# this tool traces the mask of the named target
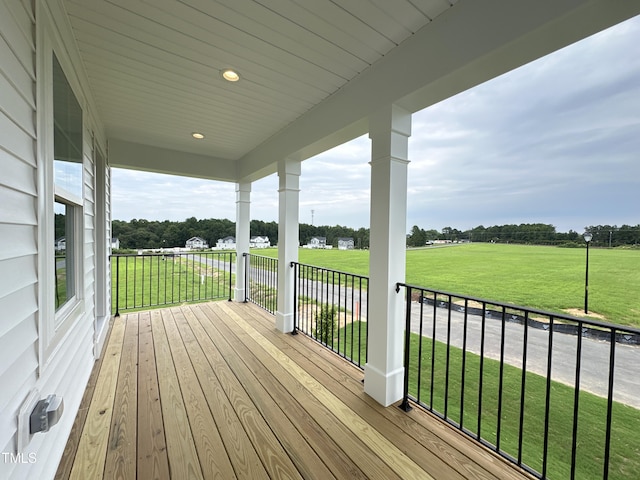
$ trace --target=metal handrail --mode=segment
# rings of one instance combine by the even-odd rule
[[[120,311],[156,307],[180,303],[204,301],[223,298],[232,299],[234,252],[165,252],[148,254],[115,254],[110,256],[112,268],[112,297],[114,301],[115,316],[120,316]]]
[[[608,345],[606,391],[600,392],[606,399],[606,412],[603,460],[603,478],[608,478],[615,388],[614,377],[616,362],[616,345],[623,343],[640,345],[640,329],[613,324],[442,291],[399,282],[395,291],[406,290],[405,322],[404,383],[402,409],[409,410],[411,401],[428,410],[538,478],[547,478],[550,452],[550,430],[555,427],[556,417],[552,418],[551,395],[553,386],[559,381],[554,354],[574,355],[565,373],[572,380],[561,382],[573,389],[571,420],[571,479],[576,478],[578,427],[580,420],[581,381],[586,374],[595,375],[599,372],[585,372],[582,357],[593,353],[593,345]],[[532,368],[537,365],[545,365],[544,371],[536,373],[544,377],[544,395],[541,439],[542,461],[537,460],[523,451],[523,440],[526,434],[525,417],[530,406],[525,401],[526,394],[531,395],[527,381],[532,379]],[[520,370],[519,403],[517,448],[505,446],[503,435],[505,401],[505,368],[515,363]],[[483,384],[494,379],[496,375],[498,396],[495,408],[484,404]],[[479,343],[479,353],[469,348],[471,322],[480,330],[475,336]],[[511,352],[512,360],[507,361],[506,346],[522,345],[519,361],[513,358],[517,353]],[[482,418],[495,415],[496,423],[488,432]],[[461,368],[452,372],[451,361],[454,356],[461,359]],[[537,329],[536,339],[547,350],[539,353],[540,344],[532,345],[531,334]],[[477,390],[471,390],[464,380],[478,380]],[[470,425],[464,421],[466,415],[477,416],[477,423]],[[459,397],[450,391],[452,381],[459,385]],[[471,375],[468,365],[472,359],[477,367]],[[495,348],[497,359],[490,359],[489,348]],[[433,380],[444,369],[444,381]],[[498,340],[490,336],[488,330],[495,330]],[[497,372],[491,380],[487,377],[490,370]],[[458,340],[452,341],[454,324]],[[585,341],[592,342],[585,354]],[[444,393],[435,393],[442,383]],[[473,401],[471,407],[466,406],[465,399]],[[575,346],[566,340],[575,337]],[[453,404],[459,405],[459,409],[450,411]],[[500,362],[495,369],[493,361]],[[462,329],[461,347],[459,338]],[[472,307],[473,302],[481,306]]]

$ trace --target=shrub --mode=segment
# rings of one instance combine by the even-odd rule
[[[315,321],[316,319],[316,339],[326,344],[333,340],[333,335],[337,328],[337,313],[334,307],[324,303],[316,313]]]

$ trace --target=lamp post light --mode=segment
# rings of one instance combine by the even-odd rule
[[[586,232],[582,235],[586,243],[586,261],[585,284],[585,293],[584,308],[585,314],[588,314],[588,290],[589,268],[589,246],[590,242],[593,238],[591,232]]]

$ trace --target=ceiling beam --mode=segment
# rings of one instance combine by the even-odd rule
[[[237,176],[237,165],[235,161],[158,147],[115,139],[110,139],[108,145],[108,152],[109,164],[113,167],[184,176],[214,180],[236,182]]]

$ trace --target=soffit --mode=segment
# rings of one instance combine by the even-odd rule
[[[109,156],[112,165],[225,180],[254,179],[275,172],[275,162],[284,158],[303,159],[368,131],[367,116],[393,103],[414,112],[640,13],[640,1],[568,0],[516,2],[506,0],[63,0],[100,119],[110,143]],[[243,76],[235,85],[222,80],[219,71],[230,66]],[[190,137],[194,130],[207,136],[199,142]]]
[[[451,7],[456,1],[438,0],[385,0],[371,1],[349,0],[258,0],[64,0],[99,115],[110,138],[230,160],[237,160],[337,91],[433,19]],[[220,71],[230,66],[243,76],[235,85],[222,80]],[[205,134],[205,140],[196,141],[189,135],[195,131]]]

